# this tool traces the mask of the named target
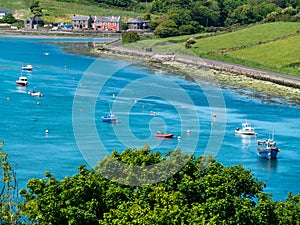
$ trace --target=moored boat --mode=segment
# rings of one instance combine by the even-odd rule
[[[256,133],[254,128],[250,126],[252,125],[246,120],[244,120],[246,121],[242,123],[242,128],[239,128],[239,127],[235,129],[235,134],[246,135],[252,135],[257,136],[258,134]]]
[[[114,114],[113,112],[109,112],[106,116],[102,116],[101,118],[103,122],[114,123],[118,122],[117,119],[117,118]]]
[[[21,86],[27,86],[28,82],[27,77],[23,76],[20,76],[18,80],[16,80],[16,85]]]
[[[166,138],[173,138],[174,134],[172,133],[165,133],[157,132],[155,135],[155,137]]]
[[[32,65],[28,64],[29,65],[22,66],[22,70],[26,70],[31,71],[33,69]]]
[[[42,97],[43,96],[42,92],[38,91],[31,90],[33,91],[29,91],[28,94],[32,95],[30,96],[38,97]]]
[[[263,158],[272,159],[276,159],[277,157],[278,152],[280,152],[280,150],[277,146],[275,141],[272,139],[268,139],[264,140],[258,140],[257,143],[257,152],[258,156],[262,157]]]

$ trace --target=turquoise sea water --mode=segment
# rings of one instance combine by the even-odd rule
[[[274,199],[283,200],[289,191],[297,194],[300,190],[299,175],[300,167],[299,158],[300,108],[282,100],[272,103],[263,97],[255,98],[257,94],[247,90],[239,91],[219,88],[207,82],[186,80],[183,76],[172,74],[165,74],[161,71],[152,71],[145,67],[122,62],[68,54],[63,48],[47,42],[60,41],[74,41],[73,39],[11,38],[0,38],[0,72],[2,80],[0,84],[0,139],[5,141],[4,149],[10,156],[10,162],[15,166],[20,187],[24,187],[28,179],[33,177],[42,178],[45,171],[51,171],[58,179],[75,174],[79,165],[87,164],[91,167],[100,159],[115,149],[121,151],[128,147],[141,147],[147,142],[154,151],[158,150],[164,153],[177,147],[186,152],[193,152],[197,155],[204,154],[212,154],[225,166],[241,164],[246,168],[250,168],[256,177],[267,184],[266,192],[274,194]],[[256,139],[267,138],[273,133],[281,150],[277,160],[266,160],[256,157]],[[234,130],[246,119],[253,125],[259,134],[257,138],[245,138],[235,135]],[[109,111],[113,109],[119,120],[118,124],[103,123],[100,117]],[[177,138],[169,140],[162,140],[154,137],[154,133],[158,130],[162,132],[173,132]],[[27,88],[17,87],[15,82],[21,74],[28,77],[29,84]],[[36,98],[29,95],[28,91],[32,89],[43,92],[43,97]],[[32,64],[34,68],[32,72],[21,72],[21,65]],[[150,115],[150,111],[156,111],[156,116]],[[87,39],[81,41],[96,41]],[[211,115],[216,114],[216,119]]]

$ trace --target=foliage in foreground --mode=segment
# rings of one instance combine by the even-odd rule
[[[17,191],[18,191],[15,171],[12,166],[8,161],[9,156],[7,153],[3,152],[2,148],[0,147],[0,183],[0,224],[14,224],[18,221],[19,217],[19,212],[16,205],[18,200],[18,195]],[[3,141],[0,145],[1,146],[5,145]]]
[[[270,196],[263,192],[264,183],[256,180],[250,170],[245,170],[241,165],[225,167],[209,157],[203,157],[195,158],[190,155],[184,154],[177,150],[162,157],[160,153],[152,153],[147,145],[140,149],[126,149],[123,153],[114,152],[98,164],[95,170],[87,170],[84,165],[79,167],[79,173],[71,177],[67,177],[60,181],[56,179],[47,171],[45,179],[31,179],[27,185],[27,190],[20,191],[24,198],[24,202],[20,207],[32,223],[45,224],[186,224],[297,224],[300,218],[300,194],[294,196],[290,194],[285,202],[276,202],[271,200]],[[121,184],[127,181],[138,179],[135,173],[127,172],[138,166],[142,170],[153,164],[163,163],[169,160],[179,163],[183,160],[187,160],[183,168],[170,177],[161,182],[147,185],[133,186]],[[118,173],[117,162],[127,163],[127,171],[122,171],[128,176],[123,176],[114,182],[102,176],[101,173],[107,176]]]

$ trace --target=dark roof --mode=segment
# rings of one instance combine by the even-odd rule
[[[131,23],[135,24],[142,23],[147,23],[149,22],[140,18],[136,18],[134,19],[128,20],[127,24],[128,22],[130,24]]]
[[[72,21],[77,21],[78,20],[83,21],[87,21],[92,17],[88,16],[77,16],[75,15],[72,17]]]
[[[13,12],[9,9],[0,9],[0,13],[9,14],[11,14]]]
[[[121,20],[120,16],[118,17],[110,16],[112,17],[103,17],[105,16],[97,17],[97,15],[94,19],[94,22],[120,22]]]

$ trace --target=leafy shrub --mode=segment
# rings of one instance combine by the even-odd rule
[[[185,46],[186,48],[190,48],[192,44],[195,44],[196,42],[195,38],[190,38],[186,41]]]
[[[168,19],[170,20],[166,20],[158,25],[155,30],[154,33],[156,36],[162,37],[161,38],[173,36],[177,36],[179,33],[178,34],[178,29],[176,23],[172,20]]]
[[[132,31],[130,32],[123,32],[122,35],[122,44],[130,43],[135,42],[140,40],[140,37],[136,31]]]

